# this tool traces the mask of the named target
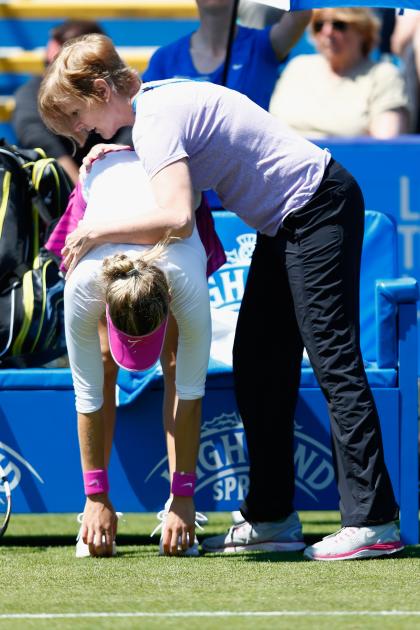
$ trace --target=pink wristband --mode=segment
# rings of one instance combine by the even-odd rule
[[[107,471],[103,469],[99,469],[95,470],[85,471],[83,474],[85,494],[87,496],[95,494],[104,493],[109,493],[109,484]]]
[[[194,494],[196,479],[196,473],[175,472],[174,471],[173,475],[171,490],[174,496],[179,496],[192,497]]]

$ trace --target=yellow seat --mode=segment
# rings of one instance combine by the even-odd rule
[[[57,2],[50,0],[11,0],[0,3],[0,18],[13,18],[17,19],[26,18],[34,19],[41,18],[88,19],[96,20],[106,17],[123,17],[154,18],[159,19],[164,18],[187,19],[197,17],[197,9],[194,0],[122,0],[91,0],[87,2],[83,0],[61,0]]]
[[[30,51],[16,48],[0,48],[0,73],[29,74],[42,74],[44,67],[44,49],[38,49]],[[142,73],[146,68],[151,55],[156,49],[156,47],[118,47],[118,51],[125,62]]]

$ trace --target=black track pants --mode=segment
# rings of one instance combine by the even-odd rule
[[[389,522],[397,517],[397,507],[385,463],[378,415],[366,377],[359,342],[359,275],[364,226],[364,204],[362,194],[356,182],[344,168],[332,160],[317,192],[306,206],[288,216],[275,237],[258,236],[238,319],[233,358],[236,397],[245,428],[250,460],[250,491],[241,509],[249,521],[273,521],[289,515],[293,509],[294,483],[293,424],[299,384],[302,354],[304,345],[328,405],[331,424],[333,458],[340,497],[340,507],[343,526],[358,526]]]

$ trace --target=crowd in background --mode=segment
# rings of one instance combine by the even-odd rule
[[[374,11],[366,8],[335,8],[288,13],[246,0],[241,0],[238,19],[226,82],[227,86],[244,93],[306,138],[371,136],[382,139],[392,138],[402,134],[419,132],[420,16],[419,11],[407,11],[401,16],[391,9]],[[157,50],[151,58],[143,77],[145,81],[164,79],[179,76],[222,83],[232,4],[232,0],[197,0],[200,22],[195,32]],[[41,77],[34,77],[15,93],[16,105],[12,122],[19,144],[24,147],[42,146],[50,156],[59,159],[75,183],[82,158],[101,138],[93,132],[84,148],[75,153],[69,142],[55,136],[46,129],[38,114],[36,100]],[[101,26],[95,22],[70,20],[53,29],[46,47],[45,64],[49,64],[65,42],[74,37],[89,32],[103,32]],[[123,144],[131,144],[130,129],[120,131],[112,141]],[[312,47],[313,53],[294,55],[295,45],[304,37],[307,49]]]

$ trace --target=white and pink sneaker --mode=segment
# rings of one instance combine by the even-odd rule
[[[390,522],[382,525],[362,527],[344,527],[337,532],[324,538],[320,541],[311,546],[306,547],[303,555],[310,560],[330,561],[370,558],[393,554],[401,551],[404,547],[400,540],[399,530],[394,522]]]

